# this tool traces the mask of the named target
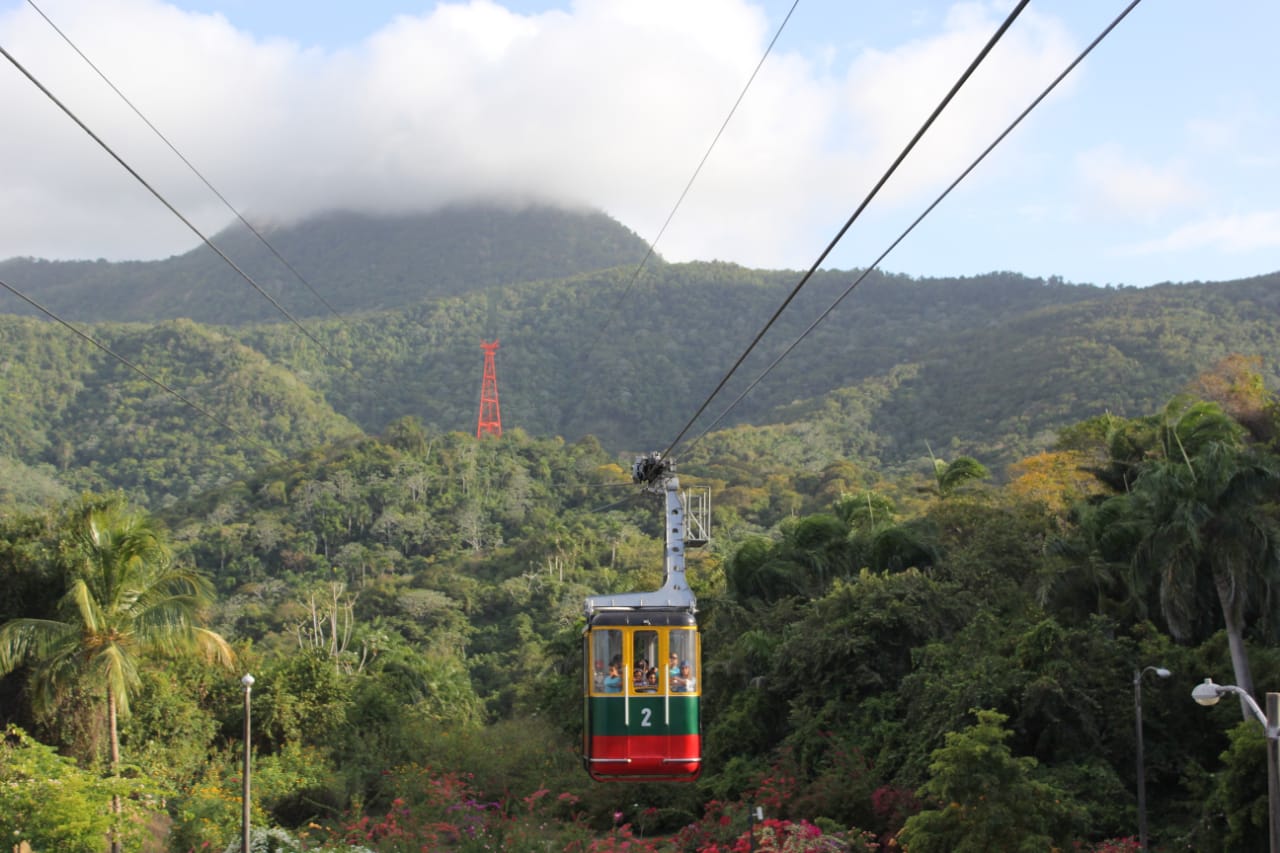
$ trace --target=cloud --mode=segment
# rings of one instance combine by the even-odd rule
[[[1259,211],[1208,218],[1182,226],[1160,238],[1123,247],[1117,253],[1127,255],[1148,255],[1189,252],[1207,249],[1228,254],[1237,254],[1280,249],[1280,209]]]
[[[949,183],[1029,104],[1075,55],[1076,47],[1064,28],[1054,19],[1026,12],[973,75],[907,162],[912,167],[896,180],[892,193],[899,198]],[[887,167],[989,39],[1002,17],[990,4],[962,3],[951,8],[940,31],[887,50],[867,50],[852,63],[841,93],[856,128],[867,136],[864,155],[880,169]],[[1069,91],[1073,83],[1069,80],[1060,91]]]
[[[1155,164],[1138,160],[1127,155],[1116,145],[1104,145],[1079,153],[1074,162],[1081,189],[1087,196],[1086,206],[1096,215],[1135,217],[1151,219],[1200,201],[1205,193],[1184,174],[1184,168],[1177,164]]]
[[[761,9],[744,0],[577,0],[569,10],[520,15],[488,0],[442,4],[420,15],[400,15],[368,38],[339,51],[308,50],[287,40],[260,40],[237,30],[222,16],[184,12],[156,0],[46,0],[41,7],[217,187],[252,219],[282,222],[338,206],[372,211],[427,209],[460,199],[503,196],[601,207],[647,239],[655,237],[773,35]],[[824,246],[1005,14],[987,3],[952,6],[944,22],[907,43],[860,50],[843,64],[778,45],[754,83],[657,250],[673,260],[724,258],[759,267],[805,266]],[[0,74],[0,94],[16,129],[0,137],[0,256],[155,258],[194,246],[197,239],[23,78]],[[1072,56],[1073,42],[1057,21],[1027,11],[887,190],[885,204],[913,203],[953,178]],[[213,234],[231,216],[30,8],[17,4],[0,16],[0,41],[200,229]]]

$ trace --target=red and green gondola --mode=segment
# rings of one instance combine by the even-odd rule
[[[672,467],[653,456],[636,461],[635,478],[666,493],[666,581],[657,592],[594,596],[586,600],[587,625],[584,634],[584,732],[583,759],[590,776],[599,781],[693,781],[700,774],[702,757],[700,698],[702,669],[695,600],[684,579],[685,510]]]

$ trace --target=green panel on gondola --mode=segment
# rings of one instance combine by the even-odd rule
[[[590,734],[595,735],[686,735],[699,733],[699,696],[640,696],[622,697],[590,697]]]

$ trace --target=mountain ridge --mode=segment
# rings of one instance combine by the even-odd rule
[[[334,210],[291,225],[263,227],[258,230],[301,276],[301,281],[246,228],[237,224],[218,233],[210,240],[294,317],[311,318],[374,311],[404,307],[429,298],[454,295],[525,281],[563,278],[586,271],[639,263],[649,248],[643,240],[602,212],[541,206],[457,205],[426,213],[379,215]],[[0,277],[34,294],[53,312],[73,321],[157,322],[181,317],[216,326],[281,321],[282,313],[212,251],[204,246],[158,261],[50,261],[21,257],[0,261]],[[32,308],[6,293],[0,295],[0,312],[32,315]]]
[[[394,276],[372,280],[361,298],[403,306],[305,318],[307,336],[285,322],[210,325],[174,318],[158,323],[93,322],[86,330],[281,454],[305,453],[316,445],[384,431],[409,416],[433,433],[474,431],[482,364],[480,340],[499,338],[498,373],[505,427],[574,441],[590,434],[618,456],[667,446],[795,285],[796,272],[755,270],[721,262],[622,264],[544,278],[527,240],[508,256],[460,270],[462,247],[429,295],[397,288]],[[1239,281],[1132,288],[1097,287],[999,272],[981,276],[921,279],[875,271],[814,330],[805,330],[860,274],[825,269],[816,273],[684,438],[689,444],[711,429],[695,459],[721,452],[758,457],[769,453],[808,470],[845,457],[888,468],[921,465],[929,452],[973,455],[994,469],[1050,446],[1058,429],[1104,412],[1133,417],[1154,411],[1198,374],[1233,352],[1257,358],[1268,385],[1280,383],[1280,272]],[[8,403],[0,412],[0,454],[12,461],[26,494],[45,494],[53,488],[128,488],[164,504],[268,463],[272,455],[176,402],[86,344],[30,318],[0,316],[0,389]],[[525,233],[567,233],[543,253],[552,267],[592,256],[560,250],[590,242],[598,224],[638,253],[643,245],[602,214],[594,219],[525,211],[552,219]],[[348,269],[378,266],[377,253],[344,260]],[[532,276],[502,285],[485,269]],[[730,411],[727,407],[766,369],[772,371]],[[469,231],[465,215],[441,234]],[[378,241],[353,238],[349,246],[374,247]],[[770,367],[803,334],[794,351]]]

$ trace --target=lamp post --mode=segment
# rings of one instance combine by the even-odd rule
[[[251,751],[250,741],[251,731],[251,691],[255,680],[251,674],[245,674],[241,680],[244,690],[244,742],[242,784],[242,853],[249,853],[250,846],[250,821],[251,803],[250,799],[251,783],[250,779],[251,767],[250,755]]]
[[[1192,690],[1192,697],[1198,704],[1208,707],[1216,704],[1223,695],[1232,694],[1237,695],[1247,710],[1263,725],[1266,739],[1268,779],[1268,804],[1270,853],[1280,853],[1280,762],[1280,754],[1277,750],[1277,740],[1280,735],[1280,693],[1271,692],[1266,694],[1267,708],[1265,714],[1249,693],[1239,686],[1215,684],[1209,677]]]
[[[1139,845],[1141,849],[1147,849],[1147,831],[1144,750],[1143,721],[1141,698],[1141,687],[1142,677],[1148,672],[1152,672],[1161,678],[1169,678],[1172,672],[1164,667],[1148,666],[1134,671],[1134,691],[1136,734],[1137,807],[1138,811]]]

